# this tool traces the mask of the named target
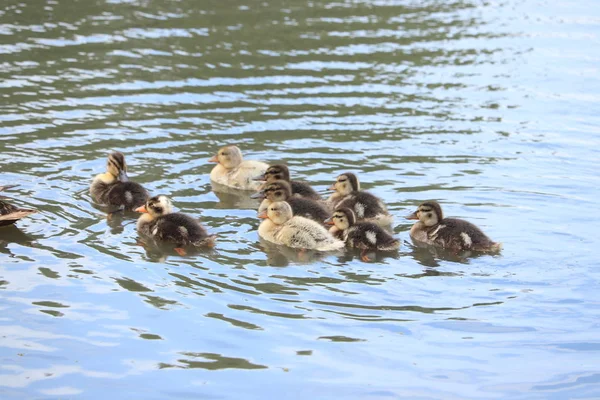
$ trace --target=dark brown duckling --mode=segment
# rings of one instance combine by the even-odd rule
[[[90,194],[95,202],[122,210],[126,210],[131,211],[145,204],[149,196],[145,188],[140,184],[130,181],[127,176],[127,166],[124,156],[121,152],[116,151],[109,154],[107,164],[107,172],[96,176],[93,181],[90,187]]]
[[[147,200],[146,204],[136,209],[135,211],[145,213],[137,220],[137,229],[139,233],[152,238],[157,242],[168,242],[177,246],[174,250],[183,257],[186,253],[183,247],[187,246],[200,247],[214,247],[216,238],[215,234],[209,236],[205,229],[197,219],[182,213],[172,213],[172,201],[166,196],[160,195],[151,198]]]
[[[321,196],[307,183],[293,180],[290,180],[290,173],[288,167],[282,164],[270,165],[265,173],[255,178],[255,180],[265,181],[269,183],[279,180],[283,180],[287,182],[291,185],[292,194],[296,194],[307,199],[317,200],[321,200]]]
[[[365,222],[372,222],[380,226],[386,226],[392,223],[393,217],[389,214],[386,206],[379,198],[368,192],[360,190],[360,183],[355,174],[348,172],[338,176],[335,183],[328,189],[336,191],[327,200],[333,209],[344,208],[351,208],[355,214],[358,221]]]
[[[333,225],[330,231],[334,236],[339,238],[344,241],[348,247],[362,249],[361,258],[364,261],[370,261],[366,253],[368,250],[392,251],[399,249],[401,244],[399,240],[393,237],[381,227],[373,223],[367,222],[357,222],[356,216],[352,209],[344,207],[336,209],[332,217],[324,222],[330,225]]]
[[[0,201],[0,227],[15,224],[19,220],[24,217],[37,212],[36,210],[30,209],[23,209],[12,205],[4,201]],[[5,185],[0,187],[0,192],[14,187],[18,185]]]
[[[467,250],[485,252],[497,252],[501,250],[503,244],[494,242],[487,236],[475,225],[464,220],[451,218],[444,218],[441,206],[435,201],[428,201],[421,204],[415,212],[406,217],[407,219],[418,220],[411,229],[410,233],[411,239],[431,245],[457,251],[463,251]]]
[[[292,194],[291,184],[283,180],[278,180],[266,184],[265,188],[251,196],[253,198],[264,198],[258,210],[259,213],[267,209],[271,203],[279,201],[284,201],[290,204],[294,216],[301,216],[321,223],[330,216],[330,213],[324,205],[319,202]]]

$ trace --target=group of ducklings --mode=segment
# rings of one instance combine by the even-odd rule
[[[400,248],[400,241],[392,236],[388,231],[393,219],[382,200],[370,193],[360,189],[360,183],[355,174],[349,172],[341,174],[329,189],[334,192],[325,201],[309,184],[291,179],[289,169],[283,164],[269,165],[263,162],[244,159],[238,146],[229,145],[222,148],[208,161],[218,163],[211,171],[210,178],[214,183],[242,191],[256,191],[251,197],[261,199],[257,217],[263,219],[258,229],[259,236],[273,243],[303,250],[332,251],[347,247],[362,249],[361,258],[368,262],[367,252],[375,250],[384,251],[393,251]],[[211,247],[215,245],[216,235],[210,235],[197,219],[185,214],[173,212],[172,201],[165,195],[151,196],[143,186],[128,179],[126,162],[123,154],[116,151],[109,154],[106,172],[95,177],[90,185],[90,194],[95,202],[108,207],[112,211],[123,210],[144,213],[137,221],[137,229],[140,234],[154,240],[157,244],[168,243],[181,255],[186,255],[186,248]],[[428,201],[421,204],[415,212],[405,218],[417,221],[410,230],[412,240],[458,252],[463,251],[496,252],[501,249],[501,244],[492,241],[476,226],[462,219],[444,218],[440,205],[434,201]],[[0,201],[0,226],[9,224],[35,211],[20,209]],[[0,186],[0,191],[7,188]]]

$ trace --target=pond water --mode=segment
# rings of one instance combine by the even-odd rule
[[[3,399],[32,398],[218,398],[243,399],[286,398],[559,399],[600,397],[600,312],[598,259],[600,122],[600,8],[586,1],[471,1],[329,0],[264,2],[99,0],[34,2],[6,0],[0,7],[0,183],[21,185],[6,194],[12,203],[41,211],[0,232],[0,394]],[[383,198],[394,216],[393,232],[403,241],[401,251],[364,263],[357,254],[304,256],[259,242],[254,199],[211,191],[208,158],[228,142],[238,144],[248,159],[287,163],[296,178],[308,181],[323,193],[341,171],[357,172],[363,187]],[[131,177],[155,193],[169,194],[178,210],[197,216],[220,239],[215,249],[187,258],[139,246],[133,213],[111,219],[91,204],[87,188],[93,176],[103,171],[110,150],[126,153]],[[414,246],[409,237],[410,222],[402,218],[427,198],[440,200],[447,215],[468,219],[505,246],[500,255],[463,258]]]

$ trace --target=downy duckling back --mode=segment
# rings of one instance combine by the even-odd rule
[[[275,202],[269,205],[267,209],[259,214],[259,218],[265,219],[259,227],[259,235],[267,240],[277,244],[282,244],[290,247],[309,250],[328,251],[336,250],[344,247],[344,243],[334,237],[321,225],[316,222],[306,218],[298,216],[293,216],[291,206],[286,202]]]
[[[277,164],[269,166],[265,173],[254,178],[259,181],[263,181],[269,183],[279,180],[287,181],[290,185],[292,194],[296,194],[304,198],[315,200],[321,200],[321,196],[307,183],[293,180],[290,180],[290,173],[287,166],[283,164]]]
[[[137,229],[139,233],[152,238],[158,242],[169,242],[179,247],[175,249],[180,254],[186,254],[180,247],[189,246],[199,247],[203,246],[214,247],[216,236],[209,236],[198,220],[182,213],[173,213],[171,200],[167,196],[159,195],[149,199],[144,206],[139,207],[136,211],[144,213],[137,221]]]
[[[145,203],[149,196],[148,192],[140,184],[130,181],[127,176],[127,166],[124,155],[120,152],[116,151],[109,154],[107,164],[107,172],[97,175],[92,182],[90,188],[90,193],[94,201],[102,205],[131,211]]]
[[[380,199],[368,192],[360,190],[360,183],[355,174],[348,172],[338,176],[335,183],[329,189],[335,191],[328,200],[333,209],[344,208],[348,208],[352,209],[356,216],[358,221],[363,222],[372,222],[380,226],[386,226],[392,223],[393,217],[389,214],[386,206]]]
[[[258,211],[260,212],[267,208],[271,203],[279,201],[286,201],[292,208],[293,215],[308,218],[318,222],[322,222],[326,218],[331,215],[325,206],[319,202],[292,194],[291,184],[283,180],[278,180],[266,184],[263,190],[252,195],[251,197],[264,199],[259,207]]]
[[[261,173],[262,175],[269,166],[263,162],[250,160],[244,161],[241,151],[237,146],[230,145],[220,148],[216,155],[209,159],[209,162],[215,162],[218,164],[211,170],[210,179],[219,184],[242,190],[257,190],[262,184],[252,179]]]
[[[470,250],[484,252],[496,252],[500,251],[502,247],[501,243],[494,242],[482,232],[480,228],[469,222],[464,220],[451,218],[444,218],[441,206],[435,201],[428,201],[421,204],[415,212],[406,217],[407,219],[418,220],[411,229],[410,235],[414,240],[428,244],[457,251]]]

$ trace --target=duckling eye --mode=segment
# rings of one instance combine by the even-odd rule
[[[222,152],[221,155],[226,156],[230,154],[227,152]]]
[[[432,213],[428,213],[427,216],[429,218],[433,217],[432,216]]]
[[[162,213],[163,209],[162,207],[154,207],[154,210],[158,213]]]

